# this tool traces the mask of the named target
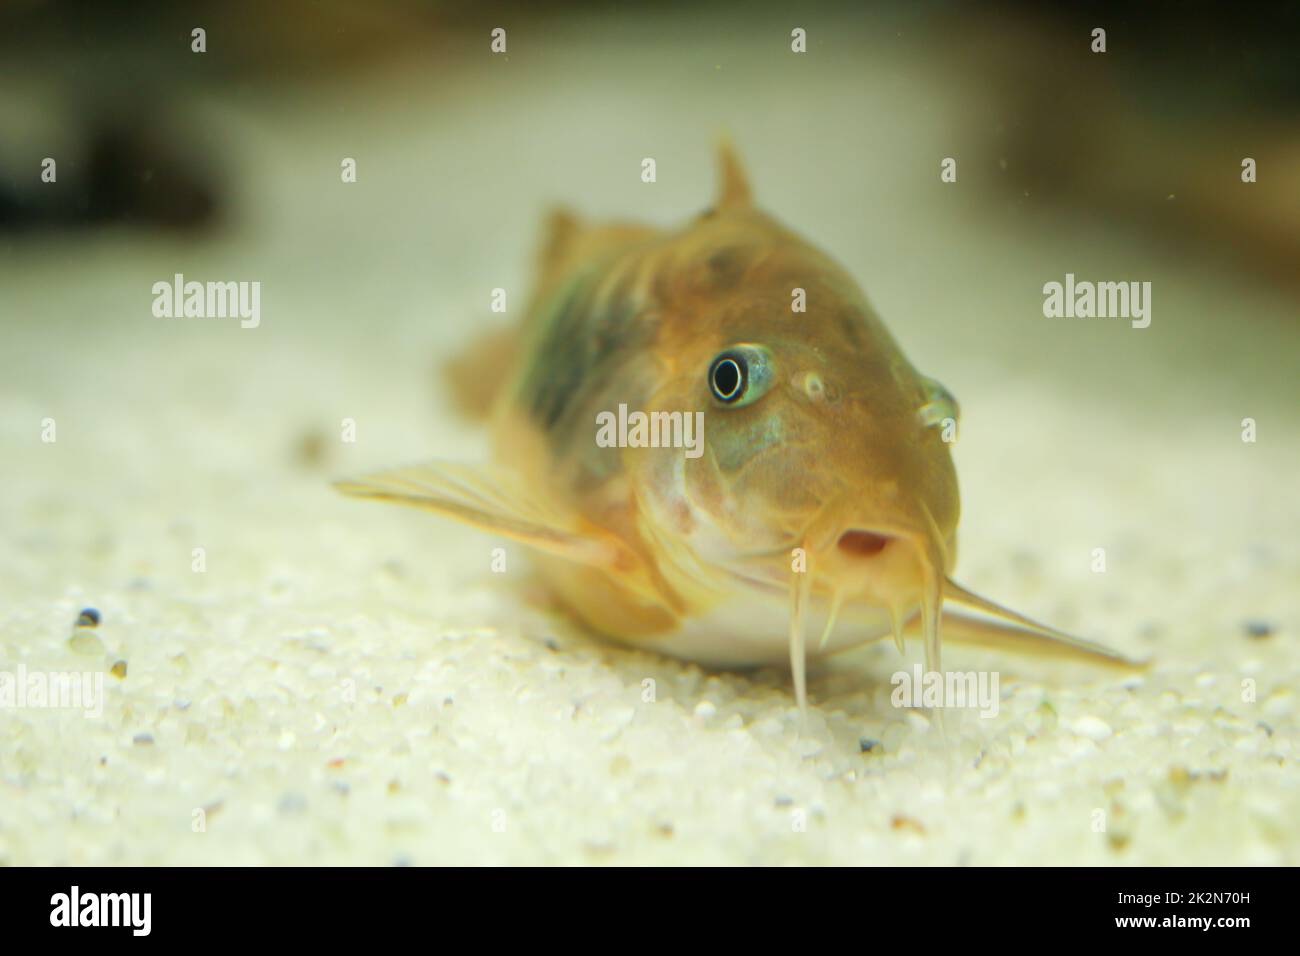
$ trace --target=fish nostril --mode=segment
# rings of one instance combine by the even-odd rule
[[[854,529],[843,533],[838,541],[838,548],[847,554],[858,557],[871,557],[882,552],[892,539],[890,535],[884,535],[865,530]]]

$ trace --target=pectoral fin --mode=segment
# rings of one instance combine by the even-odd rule
[[[946,600],[990,616],[986,619],[957,614],[945,609],[945,636],[990,647],[1039,656],[1079,658],[1121,667],[1140,668],[1147,665],[1129,659],[1110,649],[1043,624],[981,596],[947,578],[944,582],[944,596]],[[950,629],[948,620],[954,621]]]
[[[1038,622],[989,600],[946,578],[943,585],[945,605],[942,612],[942,635],[945,642],[974,645],[983,648],[1042,658],[1079,660],[1097,665],[1133,670],[1146,668],[1148,663],[1133,660],[1103,645],[1074,636]],[[909,636],[920,636],[922,622],[918,614],[905,624]],[[969,614],[953,609],[953,603],[978,613]],[[895,633],[897,640],[898,628],[896,622]]]
[[[1103,666],[1137,670],[1146,667],[1148,663],[1135,661],[1103,645],[1053,630],[1032,630],[998,621],[965,614],[945,607],[943,614],[943,636],[945,643],[965,644],[1032,657],[1077,660]]]
[[[431,462],[335,483],[335,487],[348,495],[384,500],[433,511],[560,558],[599,568],[617,577],[623,585],[663,601],[643,561],[610,531],[552,505],[515,473],[502,468],[446,462]]]

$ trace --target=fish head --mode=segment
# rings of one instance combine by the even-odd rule
[[[787,587],[800,561],[813,573],[816,590],[909,613],[928,596],[936,600],[954,559],[960,499],[951,451],[958,411],[948,390],[914,370],[845,269],[748,203],[748,187],[724,184],[723,201],[680,236],[678,255],[668,263],[667,308],[677,315],[659,345],[663,374],[653,405],[702,412],[702,446],[696,457],[660,458],[657,472],[644,474],[639,493],[698,568],[720,568],[759,587]]]
[[[806,316],[780,317],[780,323],[721,317],[698,343],[677,353],[675,364],[683,370],[676,398],[659,402],[703,412],[699,455],[678,460],[671,480],[654,485],[671,498],[698,558],[770,581],[786,581],[794,558],[813,564],[822,587],[872,599],[873,604],[914,604],[928,571],[941,576],[951,571],[959,511],[958,485],[948,437],[955,433],[957,407],[943,387],[915,372],[888,339],[873,341],[860,313],[822,322]],[[847,321],[863,323],[855,342],[846,342],[836,327]]]

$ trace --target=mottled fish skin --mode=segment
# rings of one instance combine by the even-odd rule
[[[528,359],[509,400],[527,411],[535,426],[544,431],[557,459],[584,458],[599,472],[610,468],[612,455],[591,455],[594,414],[587,414],[593,406],[608,407],[608,396],[615,394],[626,402],[642,402],[654,382],[647,376],[636,377],[637,365],[652,346],[657,332],[658,317],[648,310],[646,300],[626,282],[619,269],[624,260],[582,268],[542,307],[525,353]]]

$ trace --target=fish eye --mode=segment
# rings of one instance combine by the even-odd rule
[[[710,366],[708,376],[710,389],[715,399],[730,406],[740,406],[756,400],[769,388],[772,380],[771,357],[765,348],[753,345],[739,345],[724,351],[715,357]]]
[[[714,360],[710,373],[710,380],[713,393],[720,401],[730,402],[738,398],[742,391],[747,373],[743,357],[724,354]]]

